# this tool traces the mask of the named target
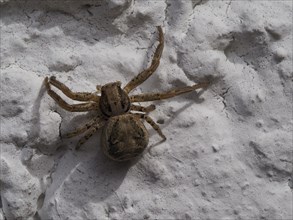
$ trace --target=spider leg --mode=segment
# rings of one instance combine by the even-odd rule
[[[162,29],[159,25],[157,28],[159,32],[159,44],[156,49],[152,61],[151,66],[145,70],[140,73],[129,82],[124,88],[124,90],[127,94],[150,77],[155,71],[159,65],[164,45],[164,37]]]
[[[46,77],[44,81],[48,94],[56,101],[59,106],[68,111],[73,112],[82,112],[94,110],[97,110],[98,108],[99,107],[97,102],[91,102],[79,104],[73,104],[71,105],[66,102],[56,93],[52,90],[49,82],[48,77]]]
[[[188,86],[180,88],[173,89],[169,91],[165,92],[153,93],[142,94],[130,96],[131,103],[132,102],[142,102],[158,100],[166,99],[183,94],[189,92],[193,91],[200,88],[205,88],[210,84],[206,82],[204,83],[202,83],[196,84],[192,86]]]
[[[70,90],[67,86],[59,81],[53,76],[51,76],[49,80],[50,85],[51,84],[62,91],[65,95],[74,100],[81,101],[98,101],[99,99],[99,98],[95,93],[83,92],[74,92]]]
[[[147,120],[145,121],[148,122],[157,133],[162,137],[163,141],[167,140],[166,139],[166,137],[163,133],[160,128],[148,115],[140,113],[132,113],[132,114],[137,116],[141,119]]]
[[[71,132],[64,135],[65,138],[70,138],[78,135],[83,133],[91,128],[92,128],[92,126],[100,122],[101,118],[101,116],[98,116],[94,118],[82,126],[78,128]]]
[[[82,137],[78,142],[75,149],[77,150],[91,137],[92,137],[93,134],[100,128],[105,124],[105,121],[100,122],[96,123],[96,125],[92,126],[85,135],[85,136]]]
[[[146,107],[141,106],[132,104],[130,108],[130,110],[135,111],[139,111],[148,113],[154,110],[155,110],[156,107],[153,104]]]

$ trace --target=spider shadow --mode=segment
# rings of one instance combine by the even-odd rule
[[[29,135],[28,135],[30,140],[33,140],[40,136],[40,129],[41,128],[40,123],[40,111],[41,101],[44,96],[44,95],[46,91],[44,84],[44,82],[43,82],[41,87],[39,91],[36,99],[33,105],[32,110],[32,122]]]
[[[180,108],[171,115],[167,121],[162,124],[161,128],[165,128],[166,127],[177,117],[188,108],[195,104],[202,104],[200,103],[204,102],[204,98],[200,98],[200,97],[203,93],[206,90],[201,90],[201,91],[193,93],[194,94],[187,94],[187,99],[189,99],[193,101],[186,104]]]
[[[85,200],[89,203],[94,203],[105,200],[112,195],[117,196],[116,191],[122,183],[129,169],[134,164],[131,162],[118,162],[111,160],[105,156],[102,150],[100,142],[102,127],[87,142],[82,145],[80,149],[76,150],[74,149],[79,139],[84,136],[86,132],[72,138],[62,138],[62,143],[68,146],[66,154],[64,158],[64,162],[70,165],[65,169],[61,167],[60,177],[64,181],[69,178],[76,180],[67,185],[63,190],[68,192],[68,201],[75,204],[76,206],[81,204],[86,205]],[[74,116],[67,124],[64,124],[62,130],[64,134],[71,131],[79,125],[79,126],[87,122],[91,116],[93,116],[94,112],[88,112],[87,114]]]
[[[70,162],[70,166],[65,171],[61,166],[60,168],[59,177],[61,177],[63,183],[68,179],[72,180],[65,186],[60,190],[66,194],[67,202],[73,204],[77,207],[90,205],[92,203],[96,204],[101,201],[105,201],[109,197],[116,195],[116,191],[122,183],[131,165],[129,162],[121,163],[110,160],[104,155],[101,149],[96,142],[97,136],[88,142],[88,146],[83,146],[82,150],[76,151],[70,151],[67,153],[68,157],[64,159],[64,163]],[[91,147],[95,145],[95,148]]]
[[[199,104],[203,102],[204,102],[204,98],[200,98],[200,97],[204,92],[204,91],[208,89],[203,89],[198,92],[194,92],[193,94],[187,94],[187,99],[193,100],[190,102],[181,107],[176,111],[175,111],[170,118],[160,125],[160,128],[163,130],[165,128],[177,117],[188,108],[195,104],[193,103]],[[164,139],[153,144],[148,147],[147,152],[149,152],[155,147],[156,147],[165,142]],[[154,134],[156,134],[155,132]]]

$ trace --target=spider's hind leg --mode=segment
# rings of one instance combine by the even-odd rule
[[[105,122],[102,122],[98,123],[90,128],[89,130],[88,128],[88,131],[78,142],[75,149],[78,150],[89,138],[93,136],[95,132],[103,126]]]
[[[63,137],[68,138],[70,138],[78,135],[83,133],[93,127],[95,124],[100,123],[101,118],[102,117],[98,116],[94,118],[82,126],[78,128],[71,132],[64,135],[63,136]]]
[[[152,118],[145,114],[139,113],[133,113],[133,115],[135,115],[139,117],[141,119],[147,120],[145,121],[148,122],[157,133],[162,137],[163,141],[167,140],[166,139],[166,136],[165,136],[160,128],[152,119]]]

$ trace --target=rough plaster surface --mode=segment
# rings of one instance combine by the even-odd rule
[[[0,219],[212,219],[292,219],[292,10],[292,1],[252,1],[162,0],[152,1],[126,0],[44,1],[30,0],[0,0],[1,24],[1,206]],[[168,140],[158,145],[159,137],[150,127],[150,147],[139,160],[123,164],[110,161],[101,152],[98,133],[77,152],[73,150],[79,138],[67,140],[59,137],[91,118],[89,114],[69,113],[59,107],[44,91],[42,83],[44,77],[54,75],[74,91],[94,91],[96,85],[121,80],[124,84],[148,66],[156,43],[156,25],[163,26],[166,42],[160,66],[154,75],[134,92],[163,91],[175,87],[193,84],[206,78],[216,79],[208,89],[201,93],[194,93],[155,103],[158,109],[150,115],[160,124]]]

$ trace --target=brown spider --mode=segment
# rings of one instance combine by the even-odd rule
[[[136,157],[141,154],[148,145],[149,137],[148,133],[142,121],[143,119],[150,124],[165,141],[166,139],[159,126],[146,114],[156,109],[154,105],[150,105],[146,107],[139,106],[131,103],[138,102],[143,102],[166,99],[201,88],[207,87],[208,83],[201,83],[171,90],[166,92],[158,93],[152,93],[133,95],[128,95],[131,91],[150,77],[155,71],[159,65],[164,45],[164,36],[161,26],[157,27],[159,34],[159,43],[157,47],[150,67],[140,73],[135,77],[122,89],[119,81],[107,84],[101,87],[97,85],[97,92],[92,93],[84,92],[72,92],[67,86],[55,79],[55,77],[45,78],[45,83],[48,94],[64,109],[71,112],[75,112],[96,111],[97,113],[94,118],[83,126],[66,135],[66,137],[72,137],[80,134],[86,132],[85,136],[80,139],[77,145],[77,149],[84,143],[99,129],[103,127],[101,142],[104,153],[110,158],[117,161],[122,161],[129,160]],[[68,104],[56,93],[51,89],[51,85],[61,90],[67,96],[71,99],[84,102],[80,104]]]

